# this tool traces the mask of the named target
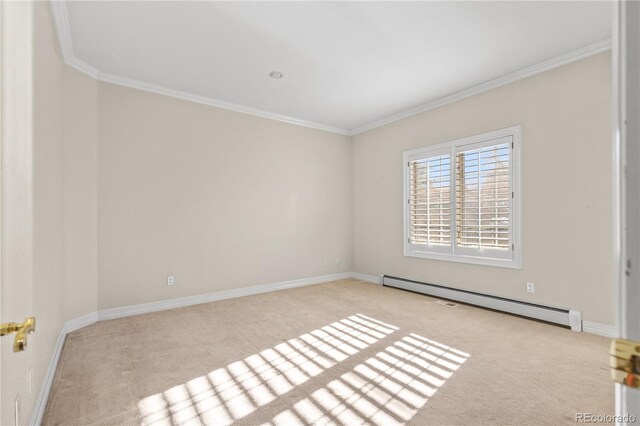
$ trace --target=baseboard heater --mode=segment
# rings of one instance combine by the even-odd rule
[[[383,275],[383,285],[390,287],[421,293],[431,296],[460,302],[532,318],[569,327],[575,331],[582,331],[581,312],[573,310],[547,306],[485,294],[425,283],[391,276]]]

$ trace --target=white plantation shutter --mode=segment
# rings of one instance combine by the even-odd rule
[[[519,170],[520,127],[510,128],[405,152],[404,157],[406,170],[405,189],[405,255],[410,256],[519,268],[521,264],[520,225]]]
[[[511,182],[511,138],[501,138],[486,144],[472,148],[466,147],[460,148],[461,152],[456,152],[456,243],[459,247],[480,249],[501,250],[511,250],[511,199],[512,195]]]
[[[412,161],[410,163],[410,196],[409,200],[410,218],[410,242],[416,244],[423,244],[441,246],[451,246],[451,212],[450,155],[446,154]]]

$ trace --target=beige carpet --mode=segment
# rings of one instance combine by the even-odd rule
[[[608,339],[465,305],[450,307],[437,304],[429,297],[352,280],[347,280],[200,305],[191,307],[96,323],[67,336],[43,422],[49,425],[99,425],[284,424],[450,424],[473,425],[575,424],[576,413],[613,414],[613,388],[607,368]]]

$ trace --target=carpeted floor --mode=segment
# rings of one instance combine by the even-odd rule
[[[576,413],[613,414],[613,388],[607,368],[608,339],[465,305],[450,307],[435,303],[433,298],[352,280],[345,280],[97,323],[68,335],[58,368],[43,423],[49,425],[101,425],[274,424],[323,424],[506,425],[574,424]]]

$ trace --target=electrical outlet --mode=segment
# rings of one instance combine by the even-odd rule
[[[341,261],[341,260],[340,258],[336,258],[336,265],[340,265]]]
[[[526,289],[527,293],[535,293],[535,284],[530,282],[527,282],[526,285]]]
[[[173,286],[175,283],[175,277],[173,276],[168,276],[167,281],[167,285],[169,286]]]
[[[328,259],[325,257],[323,260],[323,266],[327,266],[328,264]]]

